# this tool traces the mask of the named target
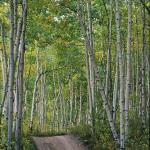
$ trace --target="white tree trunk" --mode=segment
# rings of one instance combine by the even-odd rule
[[[10,3],[10,58],[9,73],[9,88],[8,90],[9,94],[8,109],[8,143],[7,150],[10,150],[11,149],[12,135],[13,118],[13,103],[14,97],[13,93],[14,77],[15,73],[14,66],[14,15],[13,0],[10,0],[9,5]]]
[[[115,0],[116,8],[116,25],[117,41],[117,50],[119,62],[119,67],[120,83],[120,98],[119,102],[120,106],[120,149],[124,149],[125,148],[124,141],[125,143],[124,128],[124,82],[123,69],[124,71],[123,66],[123,60],[122,56],[121,43],[120,28],[120,18],[119,5],[119,1],[117,0]]]
[[[110,10],[109,21],[108,36],[108,45],[107,60],[106,75],[106,79],[105,90],[105,94],[108,100],[110,99],[108,95],[108,91],[111,92],[109,91],[111,84],[111,52],[112,38],[112,0],[110,2]],[[108,103],[110,103],[109,100]],[[111,95],[110,92],[109,94]]]
[[[16,124],[16,134],[15,132],[16,140],[16,150],[21,150],[21,135],[22,119],[22,112],[24,97],[24,61],[25,45],[25,35],[26,23],[27,7],[27,2],[28,1],[24,0],[22,2],[23,9],[22,7],[23,24],[21,34],[20,48],[19,55],[19,65],[18,63],[19,67],[18,73],[19,77],[18,75],[19,85],[18,84],[19,91],[19,95],[18,110]]]
[[[141,104],[142,103],[141,111],[142,115],[141,113],[142,117],[142,127],[144,130],[145,126],[145,118],[146,120],[145,115],[146,110],[145,112],[146,107],[145,100],[145,41],[146,43],[145,39],[146,41],[145,36],[145,9],[143,6],[142,10],[143,8],[142,13],[142,51],[141,62],[142,60],[141,65],[141,102],[142,100]]]
[[[113,114],[113,120],[115,124],[116,118],[116,106],[117,102],[118,90],[118,82],[119,78],[118,65],[118,56],[116,53],[116,68],[115,79],[114,83],[113,96],[113,106],[112,110]]]
[[[8,100],[6,99],[7,95],[8,87],[8,71],[7,66],[8,68],[7,63],[7,57],[5,43],[5,37],[4,30],[4,26],[5,25],[1,24],[1,29],[2,45],[2,52],[1,56],[2,56],[1,58],[2,66],[3,82],[3,89],[4,87],[3,97],[1,101],[0,108],[0,123],[1,125],[2,114],[4,111],[4,115],[6,119],[7,117],[7,106],[6,109],[5,109],[4,105],[6,102],[6,106],[8,103],[7,104]]]
[[[80,102],[79,115],[79,124],[81,124],[82,118],[82,85],[80,85]]]
[[[132,16],[132,4],[131,0],[128,0],[128,31],[127,46],[127,68],[126,79],[126,83],[125,98],[125,140],[127,140],[128,134],[128,113],[129,103],[130,95],[131,87],[130,78],[131,74],[130,72],[131,68],[130,70],[131,62],[131,32]]]

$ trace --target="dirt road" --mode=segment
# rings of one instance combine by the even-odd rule
[[[62,135],[64,136],[60,136],[46,137],[33,137],[34,142],[38,150],[88,150],[79,139],[79,138],[76,137],[72,135]]]

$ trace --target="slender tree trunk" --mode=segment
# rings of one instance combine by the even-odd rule
[[[17,0],[13,0],[14,12],[14,40],[16,38],[17,30],[17,2],[18,4]]]
[[[14,96],[15,94],[14,99],[14,104],[13,109],[14,107],[13,114],[14,112],[13,126],[13,133],[15,133],[16,129],[16,123],[18,112],[19,97],[19,78],[18,80],[19,76],[19,66],[18,69],[16,77],[15,85],[15,89]]]
[[[108,45],[107,60],[106,75],[106,79],[105,90],[105,94],[108,100],[110,100],[110,96],[109,97],[108,94],[109,91],[109,96],[110,94],[111,96],[109,89],[112,89],[110,88],[111,84],[111,52],[112,38],[112,0],[110,2],[110,14],[108,22],[109,22],[108,29]]]
[[[38,88],[37,90],[38,82],[42,74],[39,73],[39,64],[38,60],[39,62],[38,55],[38,50],[36,56],[37,68],[37,75],[35,80],[33,93],[32,102],[31,111],[30,122],[29,127],[31,134],[32,132],[33,120],[35,108],[35,101],[37,94],[37,92]]]
[[[25,95],[24,98],[25,96],[24,101],[23,113],[23,117],[26,118],[26,116],[28,113],[27,100],[28,95],[28,91],[29,90],[25,89],[24,94]]]
[[[21,150],[21,131],[22,115],[22,109],[24,97],[23,92],[24,81],[23,81],[24,65],[24,50],[25,52],[24,45],[24,41],[22,38],[22,41],[20,51],[21,51],[20,54],[19,69],[19,87],[18,85],[19,89],[19,96],[18,111],[16,121],[16,134],[15,132],[16,140],[16,150]],[[24,36],[23,34],[22,36]]]
[[[72,127],[73,115],[73,97],[74,93],[73,92],[74,88],[73,81],[72,82],[70,78],[69,80],[69,84],[70,94],[70,101],[69,99],[70,103],[69,101],[70,105],[70,124]]]
[[[9,105],[8,112],[8,143],[7,150],[10,150],[11,149],[12,135],[13,118],[13,103],[14,97],[13,93],[14,81],[15,70],[14,69],[14,13],[13,0],[10,0],[10,4],[9,2],[10,6],[10,58],[9,73],[9,91],[8,89],[9,93],[9,102],[7,103],[9,103],[8,107]]]
[[[55,74],[53,73],[53,83],[54,83],[54,105],[53,105],[53,114],[52,114],[52,120],[51,121],[52,122],[52,127],[55,130],[55,122],[56,122],[56,111],[58,107],[57,105],[58,105],[58,100],[60,96],[60,91],[58,92],[58,96],[56,92]],[[58,113],[58,112],[57,112]],[[58,115],[58,114],[57,115]]]
[[[138,99],[139,95],[139,38],[138,25],[138,19],[136,14],[136,99]],[[136,110],[140,112],[139,109],[139,108]]]
[[[22,9],[23,23],[21,35],[20,48],[19,55],[20,53],[19,68],[19,79],[18,77],[19,83],[19,97],[18,110],[16,124],[16,135],[15,133],[16,139],[16,150],[21,150],[21,135],[22,119],[22,112],[24,97],[24,61],[25,45],[25,38],[26,24],[27,8],[27,2],[28,1],[24,0],[22,2],[22,7],[23,7]]]
[[[6,97],[7,97],[8,85],[8,73],[7,69],[8,71],[7,66],[7,57],[5,43],[5,37],[4,30],[4,26],[1,22],[1,30],[2,44],[2,56],[1,61],[2,59],[2,65],[3,79],[3,86],[4,90],[3,97],[1,101],[0,110],[0,125],[1,123],[2,116],[4,104],[7,100]],[[4,113],[5,117],[7,113],[4,112],[5,114]],[[7,111],[6,109],[5,111]]]
[[[89,108],[88,111],[90,112],[87,112],[87,120],[89,124],[89,120],[90,118],[90,122],[91,124],[92,109],[92,94],[91,87],[90,83],[91,85],[90,78],[90,66],[89,59],[90,61],[88,50],[88,46],[86,40],[85,41],[84,40],[85,44],[86,49],[85,47],[86,53],[85,51],[86,57],[85,55],[86,59],[86,66],[87,70],[86,68],[87,72],[86,71],[87,75],[87,79],[88,87],[87,86],[88,90],[88,104],[89,102],[88,106]],[[81,27],[81,30],[83,34],[85,40],[86,38],[87,40],[87,33],[85,25],[84,27],[85,21],[83,19],[83,15],[82,11],[83,11],[82,9],[81,2],[82,1],[78,0],[78,7],[79,19]]]
[[[18,57],[19,51],[19,47],[20,43],[21,35],[23,28],[23,12],[19,19],[18,24],[16,35],[15,39],[13,40],[15,40],[14,43],[15,41],[14,46],[14,67],[16,67],[16,64],[18,60],[19,55]]]
[[[61,83],[60,86],[60,105],[61,111],[60,109],[61,119],[61,131],[63,129],[64,125],[64,102],[63,93],[62,88],[63,90]]]
[[[63,127],[64,127],[64,129],[66,128],[67,125],[67,115],[66,115],[66,100],[65,97],[62,97],[63,98]],[[63,89],[63,88],[62,88]],[[64,131],[65,131],[65,130]]]
[[[46,127],[45,129],[46,121],[46,114],[47,108],[46,110],[47,106],[46,108],[47,101],[46,92],[46,75],[45,73],[43,79],[44,77],[43,81],[44,79],[43,83],[44,81],[43,86],[43,98],[42,96],[43,100],[43,127],[45,131]],[[46,65],[44,70],[46,71]]]
[[[91,96],[91,109],[90,113],[92,122],[92,133],[95,134],[95,76],[94,71],[95,55],[93,43],[93,36],[92,17],[91,10],[92,12],[91,4],[91,0],[88,0],[87,5],[88,21],[88,28],[87,35],[89,40],[88,41],[88,45],[90,45],[89,48],[91,49],[90,52],[89,54],[88,52],[89,58],[89,72],[90,80]]]
[[[131,74],[130,72],[131,68],[130,70],[131,62],[131,32],[132,16],[132,4],[131,0],[129,0],[128,3],[128,32],[127,47],[127,67],[126,80],[126,84],[125,99],[125,140],[127,140],[128,134],[128,109],[129,105],[130,93],[131,87],[130,78]]]
[[[113,116],[113,120],[115,124],[116,118],[116,106],[117,102],[118,88],[118,82],[119,78],[118,65],[118,54],[116,54],[116,68],[115,79],[114,83],[113,96],[113,110],[112,108]]]
[[[120,104],[120,148],[121,150],[125,148],[124,144],[125,140],[124,137],[125,139],[124,132],[124,83],[123,68],[123,61],[122,56],[121,43],[120,28],[120,18],[119,5],[119,1],[117,0],[115,0],[116,6],[116,24],[117,40],[117,50],[119,62],[119,67],[120,83],[120,102],[119,100]]]
[[[81,124],[82,118],[82,83],[80,86],[80,102],[79,115],[79,124]]]
[[[57,73],[57,77],[60,94],[59,101],[59,107],[60,105],[59,110],[59,121],[58,119],[59,123],[59,129],[62,130],[63,124],[62,126],[63,122],[63,105],[62,94],[62,90],[59,76],[58,75]]]
[[[142,59],[141,57],[142,62],[140,63],[142,63],[141,66],[141,93],[142,107],[142,127],[144,130],[145,126],[145,111],[146,113],[145,108],[146,108],[145,105],[145,88],[144,90],[145,86],[145,80],[144,82],[145,78],[144,80],[145,74],[145,60],[144,62],[145,58],[145,43],[146,45],[145,41],[146,43],[145,38],[145,8],[143,8],[142,13],[142,57],[141,55]]]
[[[2,63],[3,77],[3,85],[5,88],[5,84],[7,79],[7,71],[8,73],[7,69],[8,71],[7,66],[7,56],[5,43],[5,39],[4,26],[2,22],[0,25],[1,26],[1,30],[2,44]]]
[[[45,109],[46,95],[46,90],[45,92],[46,88],[46,84],[45,86],[46,82],[45,84],[46,80],[45,82],[46,78],[46,74],[44,74],[41,78],[40,87],[41,91],[40,89],[40,97],[39,108],[40,118],[40,122],[42,129],[42,131],[44,131],[45,117]],[[43,73],[42,69],[43,71],[42,67],[42,63],[41,66],[41,70]],[[46,67],[45,66],[44,73],[46,71]]]
[[[148,57],[146,57],[147,67],[147,91],[148,89],[147,96],[146,109],[146,121],[149,121],[149,110],[150,106],[149,108],[150,102],[150,63],[148,59]]]
[[[74,103],[74,107],[72,108],[74,109],[73,114],[73,124],[76,125],[77,119],[76,121],[77,117],[77,112],[78,114],[77,107],[77,87],[75,85],[74,96],[74,100],[73,98]]]
[[[53,84],[54,92],[54,96],[53,109],[52,120],[51,121],[53,130],[55,127],[55,110],[56,112],[55,108],[56,110],[55,106],[57,102],[55,101],[57,100],[56,87],[55,74],[53,71]]]

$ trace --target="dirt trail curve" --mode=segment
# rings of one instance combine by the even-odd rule
[[[79,140],[80,139],[72,135],[62,135],[64,136],[60,136],[46,137],[33,137],[33,140],[38,150],[88,150],[87,147],[85,147],[83,143]]]

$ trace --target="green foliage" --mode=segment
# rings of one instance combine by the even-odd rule
[[[89,125],[83,124],[85,125],[79,125],[75,127],[70,128],[70,133],[81,137],[82,141],[85,142],[86,145],[88,145],[89,149],[96,150],[100,150],[98,149],[105,150],[116,150],[117,147],[114,141],[113,140],[113,139],[108,128],[105,127],[107,126],[96,126],[96,134],[94,135],[93,136],[91,128]]]
[[[138,116],[137,113],[138,112],[132,112],[129,114],[131,114],[129,122],[130,123],[129,138],[127,142],[127,150],[133,150],[131,149],[142,150],[140,149],[144,150],[148,150],[149,148],[149,128],[143,129],[142,128],[141,118],[140,117],[136,117]]]
[[[87,71],[83,35],[81,35],[80,26],[77,13],[77,1],[73,0],[28,0],[28,7],[26,38],[25,66],[24,71],[24,88],[27,93],[27,97],[26,106],[27,110],[23,116],[22,127],[22,150],[34,150],[31,135],[29,135],[29,127],[33,90],[37,72],[36,66],[37,68],[36,55],[38,49],[39,57],[39,71],[45,70],[48,72],[45,75],[46,80],[45,84],[46,92],[45,98],[47,111],[45,116],[46,120],[44,127],[39,125],[39,107],[42,93],[41,80],[38,83],[36,99],[36,110],[33,122],[33,131],[32,135],[37,136],[45,136],[62,135],[68,132],[72,134],[79,135],[83,140],[93,150],[115,150],[118,148],[113,139],[105,112],[103,106],[101,95],[97,91],[95,95],[96,99],[97,111],[94,115],[95,127],[94,125],[95,135],[92,134],[92,127],[84,122],[86,116],[85,114],[89,108],[88,103],[87,77],[86,74]],[[108,43],[108,23],[110,7],[110,1],[106,0],[92,0],[92,7],[93,31],[94,42],[95,60],[99,70],[99,76],[105,86]],[[62,87],[62,96],[68,110],[66,111],[70,111],[69,104],[70,97],[69,80],[74,84],[74,93],[76,88],[77,110],[73,110],[73,114],[76,111],[78,120],[80,93],[80,85],[82,85],[82,115],[85,117],[80,125],[73,121],[74,127],[70,127],[68,114],[67,118],[68,124],[58,131],[50,128],[51,124],[52,110],[54,106],[55,99],[54,94],[54,83],[53,74],[54,72],[56,91],[56,95],[58,95],[60,86]],[[142,43],[141,7],[138,1],[133,0],[132,29],[132,64],[134,69],[132,71],[132,82],[136,82],[136,67],[139,67],[139,76],[138,80],[140,80],[141,53]],[[141,128],[141,118],[138,113],[131,110],[129,113],[129,140],[126,142],[127,150],[148,150],[148,145],[149,129],[147,124],[144,132]],[[120,1],[121,21],[121,39],[124,64],[126,63],[126,50],[127,46],[126,42],[127,34],[127,1]],[[0,0],[0,20],[4,25],[6,50],[7,52],[7,57],[9,54],[9,19],[9,5],[7,0]],[[112,88],[114,83],[114,78],[116,70],[116,36],[115,15],[114,2],[112,5],[113,9],[112,30],[111,60]],[[0,138],[0,149],[6,149],[7,143],[7,127],[3,122],[0,126],[0,129],[3,134]],[[139,107],[140,97],[140,85],[137,93],[133,90],[130,97],[136,107]],[[116,123],[117,133],[119,134],[120,117],[119,110],[119,103],[117,98]],[[0,99],[2,99],[3,93],[3,86],[2,75],[0,75]],[[145,31],[146,37],[149,37],[148,27],[149,21],[149,17],[146,13],[146,27]],[[58,117],[53,121],[57,124],[55,128],[58,128]],[[145,54],[149,52],[148,44],[146,46]],[[2,48],[1,36],[0,38],[0,51]],[[110,98],[110,109],[111,111],[112,98]],[[57,104],[57,108],[60,112],[60,104]],[[21,12],[18,8],[18,19]],[[146,6],[150,6],[150,2],[146,2]],[[14,148],[15,143],[14,138],[12,144]],[[150,43],[148,38],[145,43]],[[110,89],[109,92],[113,93],[113,89]],[[137,41],[137,31],[139,36]],[[148,81],[144,86],[148,86]],[[137,63],[137,56],[139,60]],[[84,13],[87,11],[85,8]],[[56,111],[56,117],[58,114]],[[2,72],[1,67],[0,72]]]
[[[1,130],[0,135],[0,149],[5,150],[7,146],[7,139],[6,130],[7,130],[3,120],[2,121],[0,125],[0,132]]]
[[[89,125],[85,124],[84,125],[80,125],[73,127],[69,129],[71,134],[78,135],[82,138],[91,138],[91,127]]]

